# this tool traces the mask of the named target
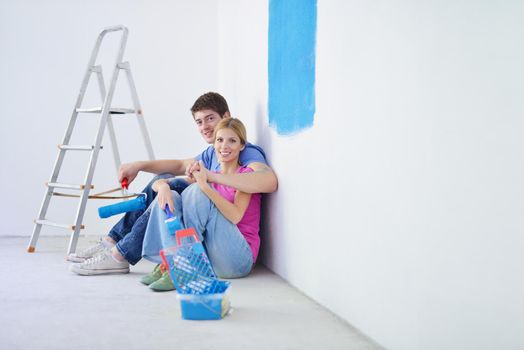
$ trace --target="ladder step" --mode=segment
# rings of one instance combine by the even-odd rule
[[[62,150],[70,150],[87,151],[91,151],[96,147],[93,145],[65,145],[62,144],[58,145],[58,148]],[[103,149],[103,146],[100,146],[100,149]]]
[[[72,184],[54,183],[46,182],[46,187],[61,188],[68,189],[81,190],[85,189],[86,186],[83,184],[75,185],[77,184]],[[95,185],[91,185],[90,188],[93,189]]]
[[[92,65],[94,66],[90,66],[90,68],[89,68],[91,72],[97,73],[101,73],[102,72],[102,68],[101,65]]]
[[[122,62],[118,64],[117,65],[117,66],[119,69],[130,70],[130,66],[129,62]]]
[[[42,219],[37,219],[33,221],[35,222],[33,223],[40,225],[44,225],[58,227],[71,230],[75,230],[76,226],[75,225],[56,223],[48,220]],[[86,227],[82,224],[79,228],[83,229]]]
[[[110,110],[110,114],[132,114],[136,113],[136,109],[124,108],[111,108]],[[101,113],[103,108],[99,107],[94,107],[92,108],[78,108],[77,107],[76,112],[81,113]]]

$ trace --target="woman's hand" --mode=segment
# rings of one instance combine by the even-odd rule
[[[199,187],[203,188],[203,186],[206,186],[208,181],[208,171],[204,166],[202,162],[203,161],[199,161],[198,168],[198,170],[193,170],[192,174],[197,183],[198,183]],[[196,166],[195,169],[197,168]]]
[[[152,187],[155,192],[157,192],[157,201],[160,208],[164,210],[167,204],[170,209],[170,211],[174,213],[174,204],[170,187],[168,183],[163,179],[155,181]]]
[[[193,176],[193,172],[196,171],[200,170],[200,162],[196,161],[194,161],[186,166],[185,173],[185,174],[189,179],[194,180]]]

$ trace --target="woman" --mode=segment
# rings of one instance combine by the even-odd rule
[[[171,189],[163,178],[153,184],[153,190],[158,192],[156,200],[158,205],[154,205],[145,235],[143,249],[143,257],[151,261],[160,263],[159,250],[176,244],[175,236],[168,233],[164,221],[167,218],[163,209],[167,205],[179,218],[184,228],[193,227],[204,244],[209,258],[217,275],[223,278],[234,278],[243,277],[249,274],[256,260],[260,244],[259,231],[261,195],[241,192],[231,187],[214,183],[208,183],[208,170],[197,163],[190,167],[190,179],[195,182],[180,195]],[[224,118],[215,128],[214,146],[216,155],[220,164],[220,173],[227,174],[251,172],[254,170],[239,165],[239,154],[246,144],[246,130],[241,121],[235,118]],[[149,284],[153,290],[171,290],[175,288],[167,272],[162,275],[158,265],[153,272],[142,279],[142,283]]]

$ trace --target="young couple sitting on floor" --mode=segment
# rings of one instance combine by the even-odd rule
[[[68,255],[68,260],[73,261],[69,270],[80,275],[94,275],[128,273],[130,264],[134,265],[143,257],[157,264],[151,273],[142,277],[141,281],[155,291],[164,291],[176,289],[168,273],[161,268],[159,250],[176,245],[175,236],[169,233],[164,221],[166,217],[165,210],[166,206],[179,218],[183,228],[194,228],[199,239],[204,243],[208,257],[219,278],[237,278],[246,276],[250,273],[257,259],[260,243],[259,231],[261,194],[274,192],[277,187],[277,178],[267,163],[263,149],[247,142],[246,129],[239,119],[231,118],[226,100],[217,93],[210,92],[198,97],[191,109],[192,114],[200,133],[209,146],[195,158],[180,160],[165,160],[141,161],[121,165],[118,176],[120,182],[126,177],[131,184],[140,171],[158,174],[145,188],[147,209],[127,213],[99,243],[80,252]]]

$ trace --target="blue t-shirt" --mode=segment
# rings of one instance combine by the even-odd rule
[[[265,154],[262,148],[256,145],[250,143],[246,143],[244,150],[240,151],[239,160],[241,166],[247,166],[254,162],[259,162],[267,165]],[[220,171],[220,165],[218,161],[214,147],[211,144],[209,147],[196,157],[195,156],[195,160],[202,160],[206,168],[211,171]]]

